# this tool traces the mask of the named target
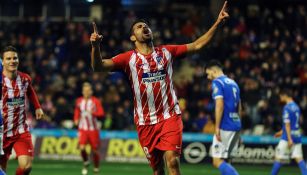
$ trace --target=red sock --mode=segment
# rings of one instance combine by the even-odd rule
[[[25,169],[23,169],[19,167],[16,169],[16,175],[29,175],[31,171],[31,168]]]
[[[18,167],[16,170],[16,175],[24,175],[24,169],[22,169]]]
[[[88,156],[86,150],[84,149],[85,150],[81,150],[81,156],[84,162],[88,161]]]
[[[99,167],[100,160],[100,156],[98,152],[95,151],[93,154],[93,159],[94,167],[97,168]]]

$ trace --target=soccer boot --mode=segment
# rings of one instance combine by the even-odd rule
[[[93,169],[94,175],[99,175],[99,171],[100,173],[99,168],[95,168]]]
[[[83,167],[81,173],[83,175],[87,175],[88,173],[88,168],[90,163],[91,162],[87,161],[83,163]]]

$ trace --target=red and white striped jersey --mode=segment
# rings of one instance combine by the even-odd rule
[[[76,103],[74,113],[74,121],[79,123],[78,125],[78,129],[81,130],[98,130],[97,123],[97,118],[99,117],[103,117],[104,115],[104,110],[102,106],[100,101],[95,97],[94,98],[93,96],[88,99],[82,98],[84,97],[79,97],[76,101]]]
[[[173,58],[185,54],[187,51],[187,45],[166,45],[164,46],[155,47],[153,52],[148,55],[143,55],[135,50],[129,51],[118,55],[112,58],[114,64],[115,70],[122,70],[128,75],[130,84],[134,95],[134,120],[136,125],[150,125],[158,123],[169,118],[174,114],[180,114],[181,112],[179,106],[172,79],[173,70],[172,66]]]
[[[3,74],[2,86],[2,98],[1,102],[3,119],[4,123],[4,137],[11,137],[29,131],[29,128],[26,122],[26,103],[27,97],[30,102],[34,105],[35,109],[41,108],[36,94],[32,86],[32,81],[29,75],[18,71],[15,79],[10,79]]]

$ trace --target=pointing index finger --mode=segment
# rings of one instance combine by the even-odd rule
[[[225,10],[227,6],[227,1],[225,1],[222,8],[222,11],[226,11]]]
[[[95,35],[96,34],[98,34],[98,30],[96,25],[95,22],[92,22],[93,27]]]

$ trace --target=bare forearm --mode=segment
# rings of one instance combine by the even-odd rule
[[[203,35],[193,42],[187,45],[188,47],[188,51],[190,52],[194,52],[199,50],[203,48],[206,44],[210,42],[210,41],[214,35],[215,32],[218,26],[219,22],[217,20],[210,29]]]
[[[200,50],[203,47],[211,40],[219,24],[225,19],[229,17],[229,15],[226,11],[227,5],[227,1],[225,1],[223,7],[220,12],[216,21],[208,31],[203,35],[195,41],[187,45],[188,47],[188,52],[192,52]]]
[[[241,100],[239,103],[239,109],[238,110],[240,118],[242,118],[243,112],[243,110]]]
[[[218,24],[216,21],[211,28],[203,35],[195,41],[195,49],[198,50],[205,46],[212,38],[213,37],[218,26]]]
[[[220,128],[221,119],[222,119],[223,110],[220,106],[219,108],[216,108],[215,113],[216,124],[216,128]]]
[[[223,98],[218,98],[216,99],[215,100],[215,116],[216,124],[216,128],[220,128],[220,124],[222,119],[224,108],[224,102]]]
[[[94,71],[98,71],[103,70],[103,64],[101,55],[99,46],[93,46],[91,52],[91,64],[92,68]]]
[[[286,132],[288,140],[292,139],[291,138],[291,132],[290,123],[286,123],[286,127],[284,128],[286,128]]]

